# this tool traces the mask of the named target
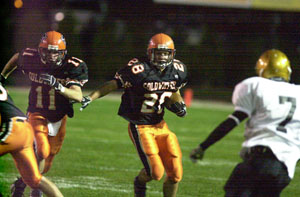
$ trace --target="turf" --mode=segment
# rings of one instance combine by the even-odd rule
[[[133,182],[134,178],[138,173],[142,166],[134,147],[127,133],[127,122],[116,114],[121,99],[113,97],[108,97],[94,102],[82,112],[79,111],[80,104],[74,104],[75,112],[75,117],[68,120],[67,129],[67,134],[62,149],[55,159],[52,168],[46,175],[51,180],[58,185],[65,197],[96,197],[129,197],[133,196]],[[221,141],[208,149],[204,158],[199,164],[193,164],[189,159],[189,154],[192,149],[197,146],[200,141],[205,139],[209,132],[230,113],[232,112],[232,108],[214,104],[206,105],[193,106],[188,109],[188,115],[184,118],[179,118],[170,112],[166,112],[165,119],[170,129],[176,133],[183,153],[183,161],[184,175],[179,187],[178,193],[177,197],[197,197],[224,196],[223,186],[235,165],[240,161],[239,154],[240,147],[243,140],[243,124],[237,127]],[[6,155],[0,158],[0,190],[4,196],[9,196],[9,187],[18,175],[10,155]],[[299,165],[298,165],[295,176],[290,184],[284,191],[281,196],[286,197],[300,196],[300,187],[297,186],[300,180]],[[8,88],[16,104],[25,112],[27,104],[27,92],[19,89]],[[163,179],[160,181],[153,181],[148,184],[147,196],[152,197],[162,196],[162,189]],[[29,192],[27,188],[26,195],[27,197]]]

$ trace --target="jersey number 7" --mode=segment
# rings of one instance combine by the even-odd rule
[[[286,115],[286,119],[282,121],[276,129],[279,131],[286,133],[287,131],[285,127],[284,126],[290,121],[291,121],[295,112],[296,106],[296,98],[293,97],[279,96],[279,103],[281,104],[285,104],[283,103],[289,102],[291,103],[291,107],[287,116]]]

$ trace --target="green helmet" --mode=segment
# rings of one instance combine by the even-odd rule
[[[288,82],[290,79],[291,72],[292,72],[289,59],[288,58],[284,53],[279,50],[275,49],[271,49],[266,51],[261,55],[256,64],[256,72],[260,77],[269,78],[277,77],[282,78],[286,81]]]

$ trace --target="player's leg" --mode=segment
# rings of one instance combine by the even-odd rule
[[[50,152],[50,145],[48,141],[48,130],[47,123],[48,125],[47,119],[40,114],[38,113],[28,113],[28,120],[30,124],[31,124],[34,131],[35,137],[36,150],[37,158],[39,165],[40,171],[42,172],[44,168],[44,160],[49,156]]]
[[[278,196],[279,197],[282,190],[290,183],[291,179],[289,178],[287,169],[284,163],[280,162],[269,148],[260,146],[253,148],[248,159],[249,164],[255,169],[256,175],[254,181],[256,185],[255,196],[270,196],[274,197]]]
[[[50,152],[49,156],[45,159],[45,165],[44,169],[43,174],[49,171],[52,165],[55,155],[58,154],[62,147],[63,143],[66,133],[67,116],[63,116],[65,117],[63,118],[58,132],[56,136],[48,136],[48,141],[50,145]]]
[[[134,182],[134,191],[135,197],[142,197],[146,196],[146,183],[152,180],[151,176],[149,176],[144,168],[143,168],[138,175],[138,176],[135,177]]]
[[[32,147],[28,147],[20,151],[12,153],[16,165],[25,183],[33,189],[36,190],[40,190],[48,196],[59,197],[63,196],[55,184],[53,183],[45,177],[42,177],[42,176],[39,171],[33,148]],[[34,196],[33,197],[37,195],[41,196],[43,194],[41,193],[31,193],[30,196]]]
[[[254,191],[255,191],[255,186],[253,183],[254,173],[255,173],[251,166],[245,162],[244,162],[237,164],[237,165],[232,172],[224,187],[226,197],[232,197],[239,196],[248,197],[252,196]]]
[[[30,124],[31,124],[34,131],[35,137],[36,152],[38,165],[40,173],[41,172],[43,172],[45,167],[45,159],[49,156],[50,152],[50,145],[48,141],[48,125],[47,127],[48,122],[46,118],[39,113],[35,112],[36,113],[28,113],[28,120]],[[40,197],[42,196],[42,192],[38,189],[32,189],[31,192],[30,196],[33,197]]]
[[[60,191],[54,183],[49,180],[45,177],[43,176],[39,184],[39,187],[43,192],[44,193],[48,196],[59,197],[63,197],[62,193]]]
[[[47,158],[39,161],[39,165],[40,169],[43,174],[47,173],[50,169],[52,165],[55,155],[59,152],[62,146],[66,132],[66,126],[67,116],[66,116],[62,119],[61,124],[57,133],[56,136],[49,136],[47,133],[48,138],[47,142],[48,142],[50,148],[50,152]],[[41,197],[42,195],[42,193],[40,189],[33,189],[31,192],[31,197]]]
[[[6,124],[13,126],[6,126],[5,128],[9,130],[9,135],[5,141],[4,140],[5,144],[1,145],[0,146],[0,155],[13,152],[16,150],[20,150],[24,147],[26,143],[32,143],[33,138],[33,134],[31,130],[31,133],[27,134],[27,132],[23,132],[23,130],[26,131],[26,129],[19,129],[21,123],[22,125],[24,121],[24,118],[18,118],[20,117],[17,118],[13,118],[11,122]],[[11,195],[12,197],[16,197],[23,196],[24,191],[26,187],[26,185],[23,181],[21,177],[19,177],[11,186]],[[18,125],[15,124],[18,123]]]
[[[157,180],[161,179],[164,173],[164,168],[161,160],[158,154],[159,151],[157,145],[153,131],[154,127],[150,126],[129,124],[128,130],[130,137],[136,148],[140,158],[144,166],[144,170],[142,170],[135,180],[135,192],[137,196],[137,193],[142,193],[138,196],[145,196],[146,186],[146,182],[147,182],[153,179]],[[142,186],[139,189],[138,186]]]
[[[162,121],[161,125],[162,130],[162,135],[157,136],[157,141],[159,148],[160,152],[159,154],[164,164],[167,176],[163,186],[164,197],[175,197],[177,192],[178,186],[178,184],[182,178],[183,171],[182,164],[182,155],[178,141],[176,135],[169,130],[166,123]]]

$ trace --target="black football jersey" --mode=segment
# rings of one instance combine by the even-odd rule
[[[72,57],[67,55],[64,59],[61,65],[54,68],[42,63],[39,55],[37,49],[27,48],[20,53],[18,61],[18,66],[29,78],[31,82],[31,87],[29,95],[29,103],[27,111],[30,112],[39,112],[43,114],[50,122],[55,122],[61,119],[66,113],[69,117],[73,117],[74,112],[73,110],[72,103],[65,97],[59,93],[53,88],[43,82],[40,78],[40,74],[47,73],[53,75],[63,86],[68,87],[73,85],[77,85],[81,87],[88,81],[88,72],[87,65],[81,60],[75,57]]]
[[[187,83],[187,73],[186,66],[178,60],[174,60],[172,64],[166,67],[162,72],[150,64],[145,58],[141,59],[134,58],[129,62],[127,66],[119,70],[115,75],[114,79],[117,80],[119,88],[124,88],[124,93],[122,96],[122,101],[119,109],[118,114],[133,124],[143,125],[156,124],[163,120],[164,113],[165,100],[171,96],[173,92],[175,92]]]

